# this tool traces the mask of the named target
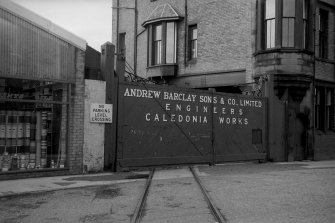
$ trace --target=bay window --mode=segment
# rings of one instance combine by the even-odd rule
[[[153,24],[148,28],[152,30],[149,34],[149,58],[150,58],[148,66],[154,65],[167,64],[172,64],[176,63],[176,45],[177,31],[177,27],[175,22],[162,22],[160,23]]]
[[[308,24],[311,17],[309,14],[309,8],[310,0],[258,0],[258,5],[259,15],[258,24],[259,29],[258,34],[258,49],[263,50],[283,48],[308,49],[310,44],[307,40],[308,34],[312,31]]]

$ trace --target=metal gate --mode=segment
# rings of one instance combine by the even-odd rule
[[[266,100],[262,98],[252,98],[239,95],[216,93],[198,90],[133,83],[121,83],[119,87],[118,110],[117,157],[117,167],[136,167],[158,165],[201,163],[215,163],[227,161],[250,160],[265,159],[266,153]]]

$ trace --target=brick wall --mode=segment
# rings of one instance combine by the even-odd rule
[[[316,78],[321,80],[328,81],[335,81],[335,10],[330,7],[326,6],[328,5],[321,4],[319,7],[323,9],[328,11],[328,44],[327,59],[319,59],[319,34],[317,31],[316,36],[316,50],[315,48],[317,58],[315,70],[316,74]],[[335,6],[334,2],[333,5]]]
[[[326,61],[317,60],[316,63],[315,69],[316,74],[316,78],[322,80],[326,81],[330,81],[334,82],[335,80],[335,63],[325,62]]]
[[[178,76],[182,76],[196,74],[205,74],[209,72],[247,69],[245,80],[251,82],[253,73],[252,68],[255,43],[256,0],[244,1],[246,0],[188,0],[188,24],[197,24],[198,30],[198,57],[196,63],[187,63],[185,67],[185,29],[184,20],[178,22],[178,45],[177,54]],[[141,34],[138,37],[138,55],[137,60],[138,74],[145,77],[147,72],[147,32],[141,25],[149,16],[150,14],[157,6],[168,3],[183,17],[185,16],[185,1],[179,0],[161,0],[152,2],[149,0],[142,0],[138,2],[138,25],[137,32]],[[126,60],[134,67],[134,40],[134,10],[128,9],[120,9],[120,15],[119,20],[120,24],[119,32],[126,32]],[[116,8],[113,11],[113,43],[116,44],[116,31],[117,27],[116,23],[117,17]],[[134,7],[134,0],[120,0],[120,7]],[[117,7],[117,1],[113,0],[113,6]]]
[[[332,5],[335,6],[335,2],[328,0],[321,0],[319,7],[324,9],[328,11],[328,55],[328,59],[321,59],[317,58],[315,68],[316,77],[318,80],[327,81],[333,84],[335,81],[335,12],[334,8],[328,6]],[[335,152],[334,148],[335,138],[335,133],[332,131],[325,131],[327,132],[317,130],[315,137],[315,147],[314,156],[315,160],[326,160],[335,159]],[[318,58],[319,50],[318,44],[319,40],[319,36],[316,32],[316,55]],[[334,127],[334,109],[332,109],[333,125]],[[323,5],[322,2],[328,3]]]
[[[69,125],[70,137],[68,149],[68,154],[69,168],[71,173],[82,173],[83,157],[83,151],[84,129],[84,77],[85,53],[83,50],[76,49],[76,65],[75,69],[76,75],[76,81],[74,86],[72,89],[72,96],[71,100],[72,105],[70,107],[70,121]]]

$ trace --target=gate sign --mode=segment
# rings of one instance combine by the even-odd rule
[[[90,122],[97,123],[112,123],[112,104],[105,104],[91,103],[90,110]]]
[[[258,98],[241,95],[181,88],[168,86],[146,85],[139,83],[120,83],[118,114],[118,163],[120,167],[179,164],[233,161],[240,161],[264,159],[267,144],[266,129],[267,113],[266,115],[267,101],[263,98]]]

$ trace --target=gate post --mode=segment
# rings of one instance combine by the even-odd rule
[[[114,73],[114,64],[115,46],[109,42],[107,42],[101,46],[101,71],[102,77],[106,82],[106,104],[113,104],[112,120],[112,124],[106,123],[105,128],[104,159],[104,169],[110,169],[115,172],[116,170],[116,165],[117,143],[117,99],[118,95],[117,84],[117,78]]]
[[[211,105],[211,138],[212,156],[211,165],[214,166],[215,166],[216,162],[216,152],[214,142],[215,138],[213,137],[215,136],[214,131],[214,109],[213,109],[214,107],[213,100],[215,89],[216,88],[209,88],[209,90],[211,93],[212,100]]]

